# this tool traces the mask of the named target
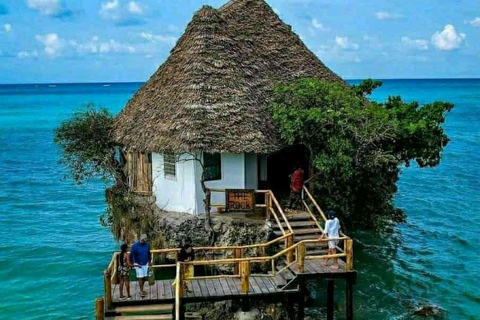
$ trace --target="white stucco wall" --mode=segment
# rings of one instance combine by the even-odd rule
[[[212,187],[232,189],[241,189],[245,188],[245,154],[221,154],[222,173],[222,180],[208,181],[206,183],[207,187]],[[203,204],[204,194],[200,184],[201,167],[198,163],[196,166],[196,178],[197,200],[196,199],[197,207],[197,213],[204,213],[204,209]],[[225,193],[212,193],[212,203],[219,204],[225,204]]]
[[[187,159],[192,157],[188,156],[180,156],[180,161],[176,163],[176,177],[166,177],[163,168],[164,166],[163,155],[157,154],[152,154],[153,193],[156,197],[156,203],[158,207],[166,211],[179,212],[183,212],[192,214],[196,214],[196,209],[195,196],[196,192],[195,177],[195,166],[196,162],[191,160],[185,161]]]
[[[200,184],[201,170],[201,165],[196,161],[186,159],[192,159],[191,155],[181,155],[176,165],[176,177],[165,177],[163,155],[159,154],[152,154],[153,193],[156,197],[156,203],[158,207],[166,211],[179,212],[183,212],[193,214],[204,213],[204,208],[203,204],[204,194]],[[258,164],[257,155],[253,154],[221,154],[221,180],[209,181],[206,182],[207,187],[213,187],[231,189],[256,189],[258,185]],[[219,204],[225,204],[225,193],[212,193],[212,203]]]

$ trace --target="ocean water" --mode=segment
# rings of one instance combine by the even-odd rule
[[[0,303],[0,319],[93,319],[94,298],[103,294],[102,273],[116,245],[108,230],[100,226],[98,218],[105,210],[104,187],[100,181],[77,187],[71,181],[61,181],[66,172],[57,164],[58,152],[53,142],[53,130],[62,120],[86,103],[93,102],[117,113],[139,87],[140,83],[114,84],[0,85],[0,285],[2,292]],[[417,100],[424,103],[440,100],[453,102],[456,106],[449,115],[445,126],[451,141],[445,150],[441,164],[437,168],[419,169],[415,165],[402,171],[396,203],[408,213],[408,222],[398,226],[393,233],[380,237],[367,232],[355,233],[355,268],[360,272],[355,290],[355,314],[357,319],[414,319],[410,310],[423,303],[434,304],[446,310],[446,319],[480,319],[480,280],[479,226],[480,188],[478,181],[480,161],[480,80],[389,80],[373,94],[373,99],[381,100],[390,95],[401,95],[407,100]],[[320,317],[324,303],[324,285],[311,285],[316,300],[309,312]],[[338,309],[342,311],[342,284],[337,283]]]

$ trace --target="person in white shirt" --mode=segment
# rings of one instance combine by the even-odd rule
[[[329,239],[339,238],[340,230],[340,223],[336,215],[335,211],[329,211],[327,214],[328,220],[326,221],[324,230],[321,239],[326,237]],[[328,255],[336,254],[336,248],[339,240],[329,240],[328,243]],[[338,258],[333,258],[334,262],[332,268],[337,270],[339,267],[338,262]],[[328,266],[327,265],[329,258],[327,258],[323,263],[324,266]]]

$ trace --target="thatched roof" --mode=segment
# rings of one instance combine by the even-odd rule
[[[272,96],[272,89],[280,82],[289,82],[299,77],[315,77],[337,81],[343,81],[330,70],[305,46],[297,35],[292,32],[291,27],[283,23],[264,0],[233,0],[217,10],[206,5],[196,13],[166,61],[137,92],[116,119],[114,134],[117,141],[129,149],[146,152],[170,152],[177,153],[199,151],[241,153],[270,153],[280,148],[280,142],[267,106]]]

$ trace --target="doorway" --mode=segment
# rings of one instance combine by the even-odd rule
[[[290,191],[290,176],[293,172],[296,164],[300,164],[305,172],[304,180],[308,179],[309,173],[309,162],[310,154],[308,149],[302,145],[295,145],[281,150],[264,158],[259,157],[259,180],[259,189],[268,189],[272,190],[279,201],[283,201],[288,200]]]

